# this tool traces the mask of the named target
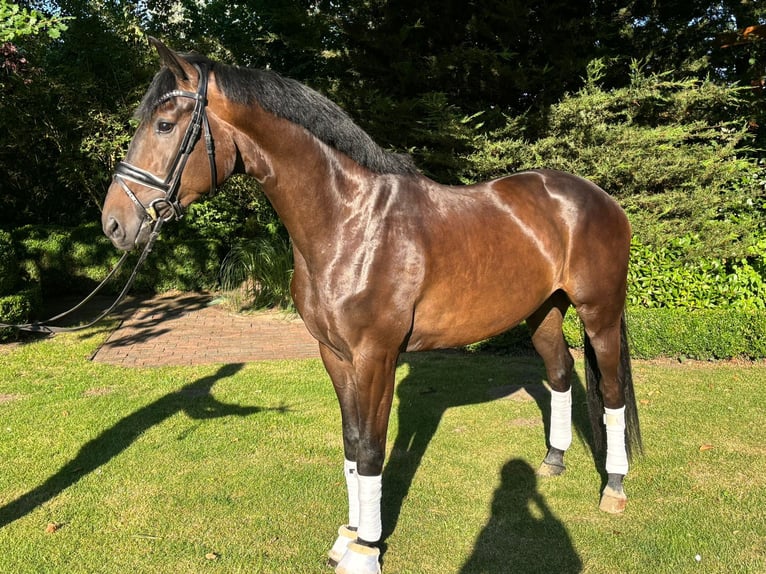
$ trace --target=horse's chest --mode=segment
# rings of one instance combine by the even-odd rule
[[[412,288],[408,285],[412,282],[404,279],[401,274],[383,273],[379,270],[359,269],[349,266],[310,273],[306,266],[296,265],[293,281],[293,295],[295,304],[309,332],[321,343],[331,348],[340,356],[350,355],[350,350],[364,340],[369,338],[381,344],[400,345],[410,328],[412,320]]]
[[[313,274],[297,265],[294,273],[292,287],[294,303],[306,326],[311,335],[321,343],[333,348],[337,347],[339,342],[337,334],[343,323],[343,295],[334,288],[332,277]]]

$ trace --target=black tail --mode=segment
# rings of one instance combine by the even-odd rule
[[[629,458],[642,454],[643,450],[638,414],[633,385],[625,312],[621,319],[621,338],[619,379],[623,389],[626,409],[626,446]],[[605,428],[603,424],[604,405],[600,389],[600,374],[595,353],[587,333],[584,333],[585,368],[587,391],[587,401],[592,430],[594,445],[598,453],[605,448]]]

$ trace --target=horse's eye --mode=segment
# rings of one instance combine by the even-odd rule
[[[161,120],[156,123],[156,131],[161,134],[167,134],[173,131],[175,124],[165,121]]]

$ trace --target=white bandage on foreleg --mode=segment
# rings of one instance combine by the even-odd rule
[[[368,476],[357,475],[359,487],[359,524],[357,533],[359,538],[367,542],[377,542],[381,537],[382,532],[381,511],[382,479],[381,475],[368,477]]]
[[[567,450],[571,444],[572,440],[572,406],[571,388],[564,392],[559,392],[551,390],[550,446],[563,451]]]
[[[344,458],[344,472],[348,496],[348,505],[349,511],[348,526],[354,528],[359,527],[359,490],[356,466],[356,462],[352,462]]]
[[[610,474],[615,474],[626,475],[628,471],[629,467],[625,442],[625,431],[626,427],[625,418],[625,407],[614,409],[605,408],[604,422],[606,427],[607,443],[606,472]]]

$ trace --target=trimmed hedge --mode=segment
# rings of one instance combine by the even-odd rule
[[[741,310],[726,308],[699,310],[630,308],[627,314],[628,329],[632,356],[636,358],[674,357],[706,360],[739,357],[753,359],[766,358],[766,310]],[[506,333],[474,345],[468,349],[503,353],[526,353],[532,350],[528,327],[523,324]],[[569,311],[564,323],[564,334],[570,346],[580,349],[583,345],[582,327],[576,313]]]
[[[109,271],[119,258],[119,253],[114,249],[95,223],[72,228],[45,226],[27,226],[16,229],[13,234],[17,244],[23,271],[27,278],[39,285],[44,295],[59,295],[84,293],[90,290],[107,275]]]
[[[737,357],[756,359],[766,358],[766,310],[741,310],[726,308],[699,310],[669,309],[646,309],[636,308],[628,312],[628,327],[631,345],[631,352],[634,357],[647,358],[660,356],[683,357],[698,359],[723,359]]]
[[[0,322],[11,324],[25,323],[29,321],[35,308],[39,303],[39,289],[35,286],[18,289],[21,282],[21,274],[17,254],[16,246],[10,233],[0,230]],[[0,342],[17,337],[17,332],[12,329],[0,329]]]
[[[757,244],[750,247],[750,257],[725,260],[703,255],[692,256],[693,251],[702,242],[698,236],[689,235],[678,238],[671,238],[663,246],[647,246],[634,236],[631,247],[631,263],[629,268],[627,301],[629,307],[685,309],[704,309],[733,308],[742,310],[757,309],[766,309],[766,235],[760,237]]]
[[[139,273],[133,291],[158,293],[174,289],[184,291],[207,290],[216,288],[219,280],[220,267],[224,249],[221,241],[214,239],[183,239],[169,236],[159,238]]]
[[[34,286],[11,295],[0,296],[0,322],[11,324],[20,324],[29,322],[35,309],[39,308],[40,304],[40,292],[38,286]],[[13,329],[6,328],[0,330],[0,341],[3,341],[16,338],[18,332]]]
[[[75,228],[27,226],[14,231],[15,240],[20,247],[21,263],[25,274],[32,280],[40,284],[44,296],[87,293],[103,279],[117,262],[122,254],[112,246],[97,223],[89,223]],[[133,288],[134,292],[160,292],[172,289],[187,290],[209,289],[217,285],[222,249],[221,241],[214,239],[203,239],[197,240],[179,239],[169,232],[158,240],[138,275]],[[137,254],[126,262],[122,270],[103,291],[108,294],[119,292],[137,260]]]
[[[15,294],[12,289],[4,293],[0,290],[0,323],[24,323],[41,316],[44,299],[65,295],[85,295],[103,280],[122,255],[110,243],[96,222],[72,228],[41,226],[26,226],[9,233],[0,231],[0,272],[14,278]],[[223,248],[220,241],[215,239],[184,240],[169,233],[158,240],[135,281],[132,292],[154,293],[176,289],[185,291],[211,289],[217,285]],[[115,295],[122,289],[138,257],[136,253],[103,290],[102,294]],[[0,340],[12,338],[15,334],[8,329],[0,331]]]

